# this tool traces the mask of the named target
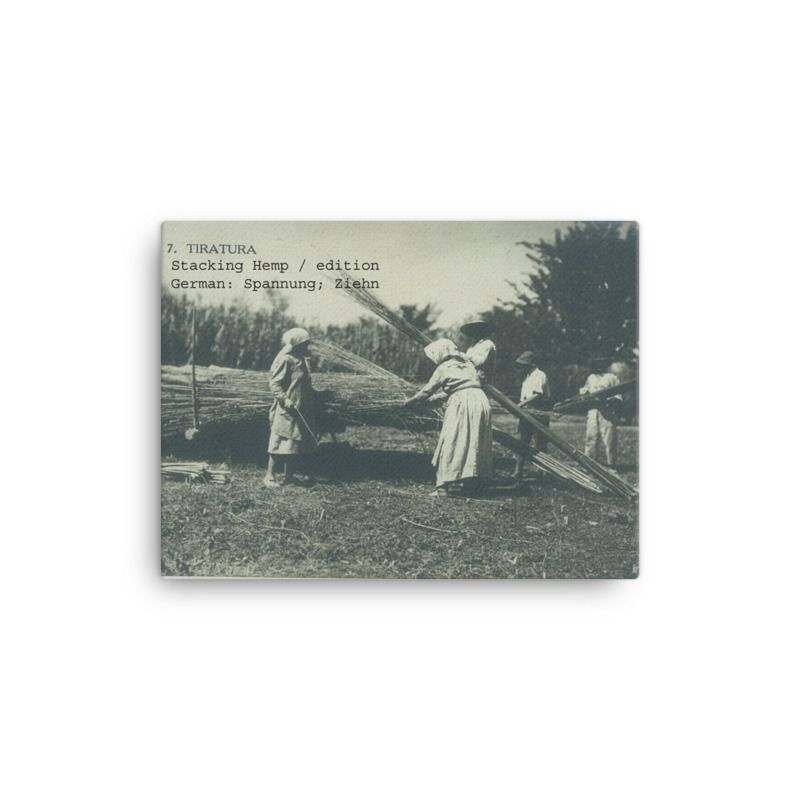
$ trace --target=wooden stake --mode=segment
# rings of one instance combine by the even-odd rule
[[[196,336],[196,314],[197,308],[196,301],[192,308],[191,323],[190,358],[191,366],[191,388],[193,419],[193,424],[195,429],[199,429],[199,423],[198,402],[196,384],[196,367],[195,358]]]

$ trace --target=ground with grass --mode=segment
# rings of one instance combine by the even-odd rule
[[[273,491],[262,487],[264,464],[237,461],[219,450],[220,440],[174,446],[175,457],[206,460],[227,455],[232,476],[230,484],[214,485],[162,481],[162,572],[170,576],[369,578],[588,578],[636,577],[638,570],[637,505],[629,501],[564,488],[534,474],[529,466],[523,491],[506,489],[514,464],[505,451],[495,448],[496,485],[479,499],[430,498],[434,478],[429,458],[436,438],[383,428],[360,426],[337,436],[337,442],[325,443],[306,467],[314,482],[308,489],[290,485]],[[639,430],[625,427],[620,430],[621,475],[635,486]],[[553,429],[576,445],[580,443],[584,429],[580,421],[560,421]],[[497,426],[513,430],[513,421],[498,414]],[[174,455],[165,447],[164,461]]]

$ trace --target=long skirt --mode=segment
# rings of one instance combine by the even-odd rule
[[[269,417],[270,425],[270,432],[268,444],[268,453],[272,455],[302,455],[315,452],[316,445],[310,434],[297,418],[276,403],[272,406]]]
[[[268,444],[268,453],[272,455],[302,455],[314,452],[315,448],[314,444],[307,438],[295,439],[282,436],[275,432],[271,431]]]
[[[492,472],[492,415],[490,402],[482,389],[470,388],[454,392],[447,402],[441,433],[431,462],[437,469],[436,486],[469,478],[489,478]]]

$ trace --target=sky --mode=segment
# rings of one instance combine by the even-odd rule
[[[400,304],[435,304],[440,311],[439,324],[447,327],[514,296],[506,281],[520,281],[532,265],[517,242],[552,238],[557,227],[564,230],[572,222],[458,222],[172,222],[164,224],[162,255],[163,282],[167,292],[190,295],[202,303],[244,304],[253,309],[269,304],[266,293],[244,288],[245,279],[309,280],[322,281],[326,287],[313,292],[305,290],[280,290],[289,301],[289,311],[301,323],[321,325],[350,322],[367,312],[327,283],[326,276],[378,280],[380,288],[372,290],[384,303],[396,309]],[[210,260],[243,261],[243,273],[173,270],[172,261],[199,262]],[[257,254],[219,255],[189,254],[189,244],[220,244],[252,246]],[[330,260],[378,262],[380,270],[367,272],[317,271],[316,264]],[[234,285],[230,288],[203,291],[171,288],[169,284],[174,279],[185,280],[222,279]],[[285,274],[252,270],[253,260],[289,263],[289,269]]]

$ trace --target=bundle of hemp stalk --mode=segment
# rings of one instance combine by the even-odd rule
[[[225,467],[211,468],[207,462],[166,462],[161,464],[161,475],[169,479],[187,482],[198,482],[224,484],[230,479],[230,471]]]
[[[439,416],[435,409],[402,408],[403,401],[415,391],[413,385],[377,366],[333,345],[320,342],[312,344],[312,354],[328,368],[335,367],[350,372],[313,372],[312,379],[318,406],[316,417],[322,432],[328,423],[387,425],[416,431],[429,430],[438,426]],[[201,427],[226,422],[240,422],[266,418],[273,399],[269,372],[200,366],[195,368],[195,389],[198,419]],[[161,366],[161,436],[165,437],[183,434],[194,427],[194,404],[192,390],[192,367]],[[357,373],[354,368],[364,369],[364,364],[369,365],[369,371]]]
[[[591,393],[575,395],[554,405],[552,411],[559,414],[581,414],[593,408],[603,407],[603,402],[636,389],[638,385],[638,380],[631,380]]]

